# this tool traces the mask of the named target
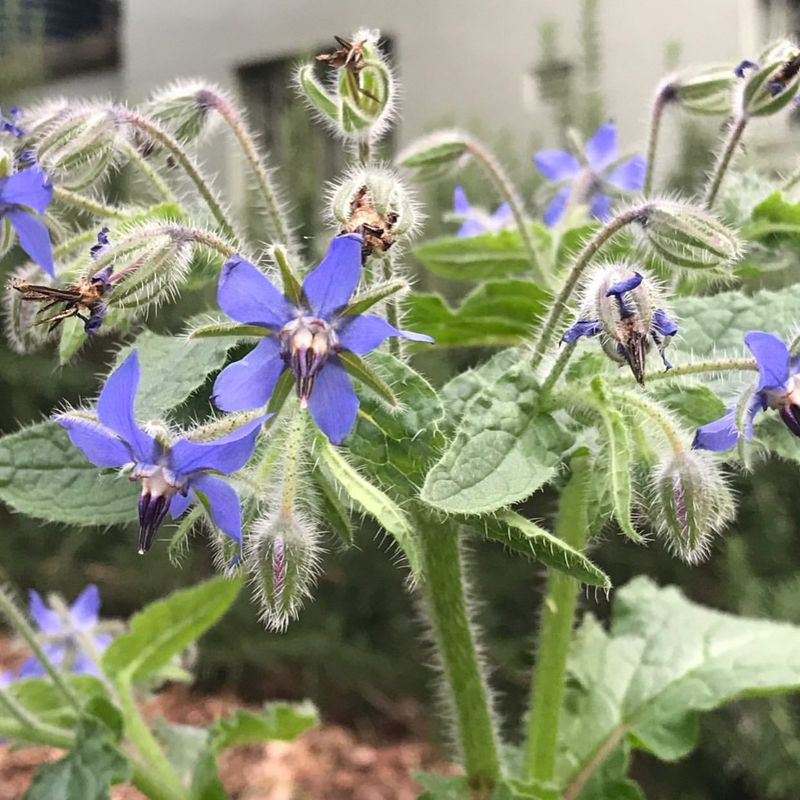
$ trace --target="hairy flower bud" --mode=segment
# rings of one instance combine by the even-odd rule
[[[401,166],[415,170],[421,178],[430,178],[437,177],[460,165],[463,161],[469,157],[469,137],[461,131],[455,130],[441,130],[416,140],[403,150],[397,157],[397,163]]]
[[[280,514],[276,517],[265,518],[255,522],[248,544],[246,561],[254,591],[254,597],[261,607],[261,619],[270,630],[280,631],[285,630],[291,620],[297,618],[305,600],[310,597],[319,571],[319,544],[317,531],[296,516],[287,517]]]
[[[395,81],[387,59],[380,49],[378,31],[364,29],[355,32],[349,41],[336,36],[338,48],[331,52],[318,55],[317,62],[326,62],[333,72],[333,79],[329,88],[324,87],[317,79],[312,65],[303,65],[298,71],[296,81],[299,92],[319,117],[344,139],[362,140],[380,137],[386,130],[394,113],[396,92]]]
[[[744,80],[739,97],[739,113],[743,116],[769,116],[782,110],[791,102],[800,85],[800,51],[796,45],[787,40],[779,40],[768,47],[759,57],[757,62],[741,62],[753,71],[746,75],[741,65],[737,72]]]
[[[666,200],[657,200],[647,205],[638,220],[641,240],[650,253],[672,266],[691,270],[729,267],[740,258],[743,252],[743,246],[735,231],[722,223],[708,211],[682,202]]]
[[[221,103],[230,103],[227,94],[218,86],[201,81],[179,81],[155,93],[151,98],[147,106],[148,114],[173,134],[178,141],[188,143],[196,141],[212,128],[213,121],[218,117],[210,112]]]
[[[420,214],[412,193],[393,170],[379,167],[354,169],[337,185],[332,186],[330,194],[330,208],[332,216],[339,229],[338,233],[360,233],[364,239],[363,252],[365,257],[376,251],[385,253],[400,237],[413,235],[418,223]]]
[[[4,294],[4,310],[5,328],[8,341],[15,352],[22,354],[29,353],[42,346],[48,338],[48,328],[36,324],[38,309],[34,304],[24,302],[20,292],[10,290],[16,282],[41,281],[42,274],[40,268],[36,264],[27,263],[14,272]],[[4,228],[0,227],[0,234],[4,233]]]
[[[699,563],[707,557],[713,537],[720,532],[734,516],[735,508],[734,498],[718,463],[706,452],[695,450],[686,450],[674,454],[657,467],[653,476],[653,509],[658,532],[671,551],[689,564]]]
[[[724,65],[709,65],[681,72],[666,80],[661,90],[661,96],[665,102],[673,102],[682,109],[690,113],[708,115],[724,115],[732,113],[732,92],[737,80],[729,65]]]

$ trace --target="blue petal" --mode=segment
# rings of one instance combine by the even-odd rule
[[[98,666],[90,656],[83,652],[78,652],[75,657],[70,670],[73,674],[80,675],[85,675],[100,676],[100,670]]]
[[[103,425],[116,433],[128,443],[136,459],[141,462],[154,463],[157,459],[158,446],[153,438],[140,429],[136,423],[134,413],[134,402],[140,378],[140,373],[137,350],[133,350],[125,360],[108,378],[100,394],[97,405],[98,418]]]
[[[755,357],[759,372],[758,392],[766,388],[783,388],[789,378],[789,370],[790,354],[784,342],[772,334],[760,331],[751,331],[745,335],[744,341]]]
[[[605,193],[596,193],[591,196],[589,210],[592,217],[602,222],[606,221],[611,217],[610,204],[610,198]]]
[[[608,183],[624,191],[638,191],[643,188],[646,170],[646,161],[642,156],[636,155],[623,162],[615,168],[607,178]]]
[[[174,444],[170,451],[171,468],[178,476],[187,475],[199,470],[212,470],[226,474],[234,472],[242,467],[249,459],[255,446],[256,439],[262,424],[270,415],[263,415],[239,427],[225,436],[213,441],[197,442],[181,439]]]
[[[663,309],[657,308],[654,312],[652,317],[651,324],[656,331],[663,336],[674,336],[678,331],[678,326],[666,313]]]
[[[740,62],[734,70],[734,74],[739,78],[745,78],[745,71],[749,69],[753,70],[757,70],[760,68],[758,64],[750,60],[745,59]]]
[[[494,229],[499,230],[508,225],[513,221],[513,212],[509,203],[505,202],[498,206],[498,207],[491,216],[491,220],[494,224]]]
[[[581,337],[592,337],[601,333],[603,329],[602,323],[598,320],[579,321],[574,324],[562,335],[561,342],[569,344]]]
[[[32,618],[40,630],[45,634],[54,635],[62,632],[63,628],[62,622],[58,614],[47,606],[38,592],[34,590],[29,590],[29,611]]]
[[[0,689],[4,688],[10,685],[15,679],[13,673],[10,671],[7,670],[0,672]]]
[[[53,194],[53,188],[46,174],[37,165],[0,179],[0,205],[18,205],[33,209],[39,214],[43,214],[51,201]]]
[[[186,495],[176,494],[171,500],[169,510],[172,519],[176,519],[184,513],[189,506],[193,498],[193,494],[190,490]]]
[[[616,127],[611,121],[600,126],[594,134],[586,143],[584,150],[585,155],[594,172],[598,172],[610,164],[617,156]]]
[[[571,189],[569,187],[565,187],[556,194],[546,209],[543,215],[543,220],[548,227],[552,227],[560,220],[563,215],[567,205]]]
[[[607,297],[621,295],[636,288],[642,283],[643,277],[640,273],[634,272],[633,276],[630,277],[613,285],[607,290],[606,295]]]
[[[461,185],[457,185],[454,189],[453,201],[454,213],[465,215],[469,214],[472,209],[465,192]]]
[[[463,222],[456,235],[459,238],[465,238],[479,235],[487,231],[486,226],[476,219],[468,219]]]
[[[728,451],[738,442],[739,434],[736,425],[734,409],[730,409],[724,416],[698,428],[692,444],[692,449],[702,449],[717,452]]]
[[[44,223],[29,212],[19,209],[13,209],[6,212],[3,216],[7,218],[16,232],[20,246],[28,255],[37,264],[54,279],[55,273],[51,244],[48,230]]]
[[[246,324],[262,325],[277,331],[297,315],[295,307],[270,281],[254,264],[238,256],[234,256],[224,264],[219,280],[217,295],[218,305],[231,319]]]
[[[337,359],[331,357],[316,378],[308,404],[311,415],[318,426],[334,444],[339,444],[348,435],[354,424],[359,406],[359,402],[349,378]]]
[[[259,408],[269,400],[278,379],[285,368],[285,364],[280,355],[280,346],[276,338],[265,338],[244,358],[227,366],[215,381],[212,393],[212,402],[220,409],[226,411],[238,411]]]
[[[209,504],[212,521],[222,532],[241,545],[242,539],[240,499],[235,489],[223,479],[201,473],[192,479],[191,488],[204,494]]]
[[[579,171],[580,165],[576,157],[565,151],[557,149],[545,149],[534,154],[533,159],[536,167],[547,179],[553,182],[557,182],[574,177]]]
[[[335,312],[347,304],[359,280],[361,269],[362,237],[356,234],[344,234],[333,238],[326,255],[317,267],[307,275],[302,286],[305,297],[315,315],[328,321]]]
[[[367,353],[379,346],[385,339],[391,336],[400,336],[409,340],[430,343],[435,342],[432,338],[426,335],[397,329],[381,317],[374,315],[359,315],[352,317],[346,317],[338,333],[339,342],[342,348],[359,355]]]
[[[70,614],[72,622],[76,627],[86,629],[94,627],[98,621],[100,606],[100,597],[98,587],[93,584],[89,584],[79,595],[70,607]]]
[[[75,446],[80,449],[89,461],[96,466],[103,468],[121,467],[135,459],[129,447],[118,436],[108,429],[92,421],[64,414],[53,417],[54,421],[66,429],[70,439]]]

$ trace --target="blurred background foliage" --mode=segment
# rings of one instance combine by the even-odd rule
[[[312,697],[326,720],[342,722],[369,737],[444,736],[428,712],[435,695],[421,616],[390,551],[366,522],[353,549],[343,553],[332,540],[315,600],[284,635],[266,633],[244,595],[229,617],[203,640],[197,658],[200,691],[236,690],[247,700]],[[689,597],[722,610],[800,623],[800,530],[797,513],[798,466],[771,460],[735,477],[740,506],[738,517],[705,565],[691,568],[670,557],[660,546],[636,547],[610,530],[599,532],[593,545],[595,560],[619,586],[638,573],[681,586]],[[126,617],[148,601],[212,572],[210,550],[199,540],[178,570],[169,563],[162,541],[144,560],[136,555],[134,530],[75,531],[25,520],[0,507],[0,577],[22,590],[56,591],[71,599],[90,580],[100,585],[105,615]],[[651,800],[729,798],[744,800],[791,800],[800,784],[800,699],[746,700],[704,718],[701,747],[686,761],[666,767],[638,753],[634,773]],[[529,158],[535,147],[565,145],[569,127],[588,137],[605,117],[602,77],[605,60],[621,56],[604,52],[597,0],[583,0],[579,31],[564,31],[546,20],[540,26],[535,79],[562,140],[545,142],[532,130],[528,142],[515,141],[478,119],[471,130],[492,143],[526,197],[538,197],[541,185]],[[118,58],[116,39],[102,38],[117,24],[118,8],[105,2],[1,0],[0,5],[0,105],[18,101],[34,88],[41,94],[63,57],[55,43],[61,36],[84,67]],[[470,543],[473,578],[481,603],[476,614],[487,635],[486,653],[501,704],[513,720],[527,691],[535,622],[543,589],[543,572],[491,545]],[[321,210],[320,178],[332,178],[344,163],[340,152],[312,122],[291,91],[258,102],[255,94],[288,79],[286,64],[273,81],[242,70],[242,93],[278,164],[305,236],[318,229]],[[42,417],[63,402],[75,402],[94,391],[96,375],[110,355],[108,340],[93,341],[70,365],[59,369],[49,351],[19,357],[0,340],[0,431],[7,432]],[[687,194],[701,185],[721,123],[683,119],[666,186]],[[455,230],[442,216],[452,206],[453,181],[423,187],[427,238]],[[420,365],[438,384],[489,353],[453,350],[420,358]],[[210,300],[190,291],[149,322],[159,330],[180,330],[180,321]],[[458,179],[474,202],[492,206],[492,192],[478,172],[468,168]],[[536,518],[552,518],[556,498],[540,492],[525,511]],[[609,598],[587,592],[582,605],[602,617],[608,616]],[[418,286],[448,293],[453,288],[417,269]],[[664,49],[665,71],[680,63],[680,41]],[[187,418],[204,412],[203,392],[177,415]],[[116,190],[124,197],[127,177],[121,173]],[[772,285],[785,279],[779,272],[767,277]],[[752,290],[765,280],[756,276],[747,285]],[[431,129],[452,121],[432,118]],[[797,270],[796,252],[786,269]]]

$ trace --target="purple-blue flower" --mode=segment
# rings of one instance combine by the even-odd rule
[[[17,138],[23,136],[25,132],[18,124],[22,112],[20,108],[16,106],[12,106],[7,109],[7,115],[3,115],[0,108],[0,130],[8,133]]]
[[[134,414],[134,402],[140,376],[137,353],[135,349],[109,377],[100,394],[97,405],[98,423],[73,413],[63,413],[53,418],[67,430],[72,443],[96,466],[106,468],[129,467],[129,479],[141,481],[142,489],[138,507],[140,524],[138,544],[140,555],[149,549],[154,535],[169,510],[173,519],[183,514],[193,499],[204,497],[208,504],[212,521],[224,533],[241,545],[242,540],[240,502],[236,490],[215,473],[227,475],[243,467],[252,453],[261,424],[269,415],[261,416],[237,428],[232,432],[214,441],[196,442],[183,437],[168,443],[162,437],[154,437],[137,425]]]
[[[113,637],[108,633],[98,631],[100,603],[99,591],[94,584],[89,584],[69,607],[67,618],[63,618],[58,612],[46,605],[39,593],[33,590],[29,591],[29,608],[31,617],[42,634],[42,647],[49,661],[75,674],[98,675],[97,666],[90,654],[86,652],[83,637],[91,638],[97,652],[101,653],[107,648]],[[35,656],[31,656],[21,666],[18,673],[18,679],[41,677],[46,674],[43,666]]]
[[[715,451],[726,451],[734,446],[742,434],[746,440],[753,436],[753,418],[758,411],[770,408],[778,410],[783,421],[793,434],[800,438],[800,357],[792,357],[786,344],[776,336],[762,331],[750,331],[743,339],[755,358],[759,374],[758,385],[743,414],[743,432],[738,429],[735,408],[731,408],[720,418],[698,428],[693,443],[693,448]]]
[[[489,232],[494,233],[513,224],[513,214],[510,206],[507,202],[503,203],[491,214],[480,208],[471,205],[462,187],[458,184],[454,190],[454,197],[453,202],[455,215],[463,222],[456,235],[461,238],[474,236]]]
[[[51,244],[47,228],[37,215],[43,215],[52,198],[53,189],[47,176],[37,165],[0,178],[0,220],[6,219],[16,232],[20,247],[54,279],[55,275]]]
[[[563,215],[571,198],[574,203],[588,205],[592,216],[602,222],[610,218],[610,198],[606,192],[609,185],[623,191],[637,191],[643,188],[646,166],[646,160],[638,154],[614,166],[618,158],[616,126],[610,122],[600,126],[591,138],[586,142],[581,159],[564,150],[548,149],[537,152],[533,157],[536,167],[551,182],[565,185],[560,188],[544,212],[543,218],[546,225],[553,227]]]
[[[224,265],[218,287],[218,305],[229,317],[240,323],[265,327],[268,334],[245,358],[226,367],[216,379],[212,399],[221,410],[232,411],[259,408],[268,401],[279,378],[285,369],[292,369],[301,406],[308,409],[319,428],[336,444],[347,436],[355,421],[359,402],[338,354],[343,350],[362,355],[374,349],[390,336],[399,336],[415,341],[432,342],[431,337],[398,329],[376,315],[349,315],[344,312],[360,278],[362,238],[358,233],[334,236],[324,259],[306,277],[302,286],[302,301],[297,304],[282,294],[257,267],[239,256],[234,256]]]

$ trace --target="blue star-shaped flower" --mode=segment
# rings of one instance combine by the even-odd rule
[[[216,440],[196,443],[183,437],[169,444],[152,436],[137,425],[134,414],[134,402],[140,376],[137,353],[135,349],[117,370],[110,375],[98,399],[97,408],[98,423],[71,413],[57,415],[54,419],[66,429],[72,442],[96,466],[106,468],[131,467],[130,479],[141,481],[142,489],[139,504],[139,552],[143,555],[150,547],[154,535],[169,510],[173,518],[180,517],[198,493],[207,499],[213,523],[224,533],[241,545],[242,540],[240,502],[236,489],[213,473],[230,474],[243,467],[251,456],[261,424],[269,415],[261,416]]]
[[[2,110],[0,108],[0,130],[9,133],[16,138],[23,136],[26,131],[20,127],[18,123],[22,113],[21,109],[16,106],[12,106],[7,109],[7,116],[2,114]]]
[[[458,184],[454,190],[454,213],[463,221],[456,235],[457,237],[462,238],[474,236],[489,232],[497,232],[513,224],[513,215],[510,205],[506,202],[499,205],[495,211],[490,214],[480,208],[471,205],[462,187]]]
[[[240,323],[264,327],[269,333],[245,358],[226,367],[216,379],[212,399],[221,410],[232,411],[259,408],[268,401],[279,378],[285,369],[292,369],[302,407],[307,407],[319,428],[335,443],[340,443],[347,435],[355,422],[359,401],[337,354],[343,350],[362,355],[374,349],[390,336],[398,336],[415,341],[432,342],[431,337],[398,329],[376,315],[348,315],[343,313],[358,283],[361,271],[362,237],[356,233],[334,236],[325,258],[306,277],[302,286],[303,300],[297,304],[282,294],[256,266],[236,255],[224,265],[218,287],[218,305],[229,317]]]
[[[51,276],[55,278],[55,273],[50,239],[46,226],[33,212],[39,215],[43,214],[52,199],[53,189],[47,176],[37,165],[0,178],[0,220],[7,220],[16,232],[20,246],[29,256]]]
[[[588,204],[591,215],[602,222],[610,218],[610,199],[605,190],[608,184],[624,191],[637,191],[643,188],[647,162],[638,154],[613,167],[618,155],[616,126],[610,122],[600,126],[594,134],[585,144],[582,163],[577,157],[563,150],[548,149],[537,152],[533,157],[536,167],[549,180],[555,183],[568,182],[557,193],[544,212],[543,219],[547,226],[554,226],[564,214],[572,192],[578,193],[577,202]]]
[[[776,336],[762,331],[750,331],[743,339],[755,358],[759,373],[759,381],[756,390],[747,407],[743,422],[744,430],[740,432],[737,425],[735,408],[730,408],[724,416],[698,428],[693,443],[694,448],[720,452],[732,448],[742,434],[746,440],[753,436],[753,419],[758,410],[777,409],[786,425],[793,434],[800,437],[800,369],[800,357],[792,357],[786,344]]]
[[[29,591],[31,617],[43,635],[43,649],[48,659],[57,667],[65,666],[75,674],[98,675],[98,669],[90,655],[85,652],[82,636],[91,637],[98,652],[105,651],[113,638],[110,634],[96,631],[99,621],[100,598],[98,588],[91,583],[80,594],[69,608],[68,619],[63,619],[57,612],[46,605],[37,591]],[[41,677],[46,674],[43,666],[35,656],[31,656],[21,666],[18,675],[19,679]]]

